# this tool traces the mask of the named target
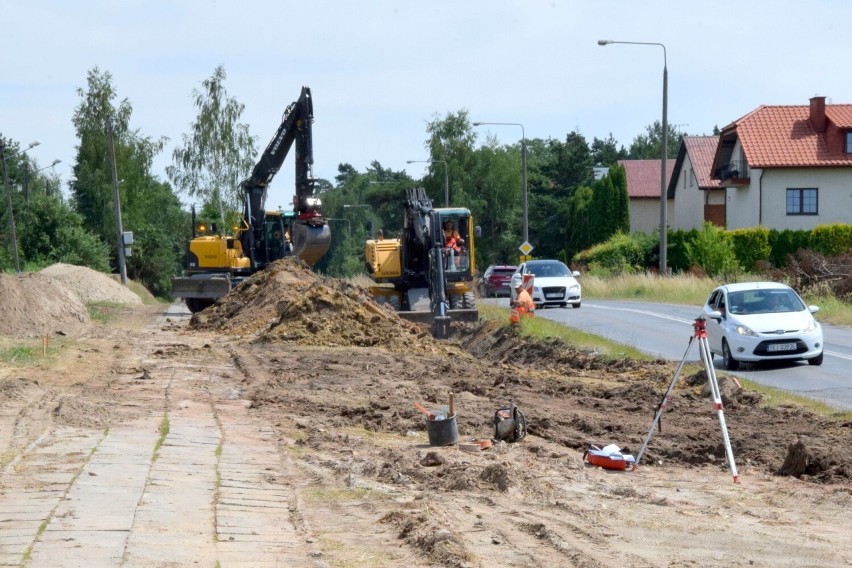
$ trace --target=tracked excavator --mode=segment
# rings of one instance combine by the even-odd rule
[[[255,165],[249,177],[240,184],[244,199],[244,214],[235,236],[217,235],[197,235],[193,218],[193,238],[188,246],[186,274],[172,279],[172,297],[184,299],[191,312],[195,313],[210,305],[250,275],[285,256],[297,256],[311,266],[320,259],[329,248],[331,236],[327,222],[321,211],[321,201],[317,194],[316,181],[312,176],[313,153],[312,144],[313,107],[310,88],[303,86],[299,98],[286,108],[280,126]],[[295,148],[295,191],[293,211],[264,211],[267,189],[294,144]]]
[[[376,285],[369,288],[377,302],[391,304],[402,318],[423,323],[431,323],[434,338],[444,339],[448,337],[451,321],[477,321],[478,315],[474,291],[474,237],[480,234],[480,228],[475,226],[470,211],[465,208],[433,208],[431,200],[422,188],[407,189],[404,210],[403,228],[399,238],[367,240],[365,247],[366,270]],[[464,247],[447,247],[443,226],[450,220],[464,242]]]

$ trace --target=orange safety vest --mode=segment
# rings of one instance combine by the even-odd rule
[[[526,289],[522,289],[520,293],[517,296],[515,301],[518,305],[513,308],[510,317],[510,322],[516,324],[520,322],[520,318],[524,316],[529,317],[534,316],[535,305]]]
[[[444,230],[445,240],[445,248],[451,248],[457,252],[461,252],[461,246],[457,243],[457,239],[461,238],[458,232],[454,230]]]

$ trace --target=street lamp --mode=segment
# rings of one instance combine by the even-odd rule
[[[523,239],[524,243],[529,243],[528,218],[528,198],[527,175],[527,158],[524,126],[520,123],[496,122],[472,122],[473,126],[489,125],[510,126],[520,126],[522,133],[522,200],[523,222]]]
[[[667,275],[667,225],[666,221],[667,181],[667,142],[668,136],[667,113],[667,72],[666,49],[663,43],[602,40],[598,40],[598,45],[603,46],[611,44],[622,44],[637,45],[660,46],[663,50],[664,59],[663,82],[662,121],[662,141],[660,207],[660,248],[659,271],[662,276]]]
[[[27,168],[27,174],[25,180],[24,188],[24,192],[25,202],[28,203],[29,197],[28,184],[29,186],[29,171]],[[61,159],[55,159],[52,163],[48,165],[37,169],[31,173],[35,174],[46,169],[51,168],[60,163],[61,163]],[[49,194],[49,187],[45,190],[45,194]]]
[[[11,196],[11,190],[9,185],[7,168],[6,163],[6,145],[0,138],[0,158],[2,161],[4,177],[4,183],[6,190],[7,206],[9,222],[10,240],[11,240],[16,273],[20,273],[20,267],[16,231]],[[25,149],[20,152],[22,154],[36,146],[40,145],[40,141],[33,141]]]
[[[407,160],[406,162],[407,164],[418,163],[441,163],[444,165],[445,173],[444,185],[445,201],[445,207],[449,208],[449,194],[448,171],[448,166],[446,161],[442,160]]]

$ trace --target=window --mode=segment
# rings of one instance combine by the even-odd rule
[[[852,154],[852,131],[850,131],[845,133],[845,143],[844,147],[847,154]]]
[[[694,170],[692,169],[690,169],[689,178],[689,184],[691,188],[694,184],[695,177]]]
[[[788,188],[786,191],[786,211],[787,215],[818,215],[818,189],[814,188]]]

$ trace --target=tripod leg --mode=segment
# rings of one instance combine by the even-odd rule
[[[699,347],[713,398],[714,408],[717,412],[730,470],[732,474],[734,483],[739,483],[739,478],[726,424],[723,405],[719,386],[712,360],[712,354],[706,337],[699,338]]]
[[[677,368],[673,378],[666,391],[658,407],[657,411],[639,452],[634,463],[633,470],[638,466],[650,440],[653,434],[654,429],[660,421],[662,413],[668,401],[668,399],[681,372],[687,357],[694,338],[695,337],[691,335],[684,355]]]

